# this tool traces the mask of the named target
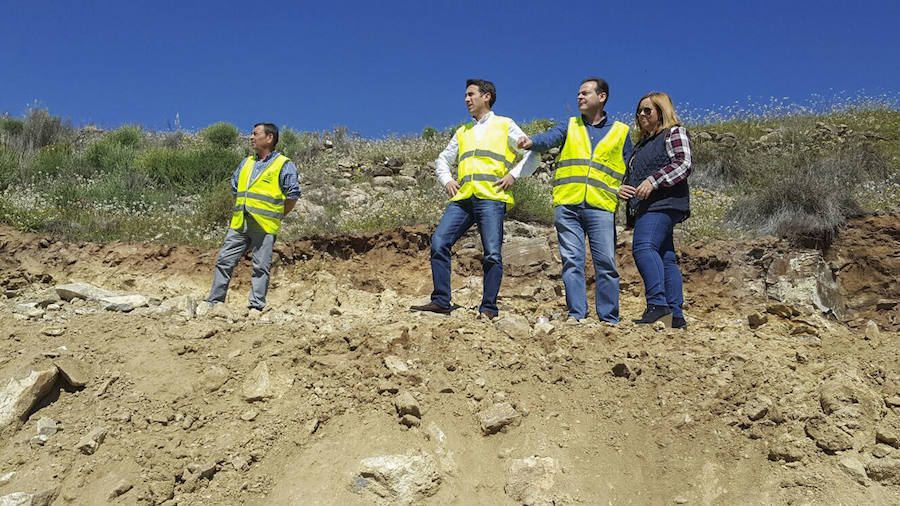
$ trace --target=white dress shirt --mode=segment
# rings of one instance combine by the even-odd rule
[[[515,179],[532,174],[540,163],[540,155],[532,151],[523,151],[517,147],[518,138],[526,136],[514,121],[510,120],[508,136],[508,144],[512,151],[520,155],[524,153],[522,158],[509,172]],[[436,175],[442,186],[454,180],[451,170],[457,163],[459,148],[456,132],[452,138],[445,149],[441,152],[436,161],[435,168]],[[493,116],[493,112],[488,112],[479,120],[474,121],[473,130],[476,140],[480,140],[485,130],[487,121]]]

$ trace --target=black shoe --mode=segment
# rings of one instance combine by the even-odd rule
[[[409,310],[415,311],[419,311],[432,312],[442,314],[449,314],[453,310],[450,308],[445,308],[434,303],[430,301],[430,303],[423,305],[415,306],[411,306]]]
[[[481,311],[478,318],[483,319],[492,320],[496,318],[498,314],[495,314],[489,311]]]
[[[672,313],[671,309],[667,306],[648,305],[647,308],[640,319],[633,319],[632,321],[637,324],[650,324],[670,316]]]
[[[682,317],[674,317],[674,315],[672,319],[672,323],[671,327],[674,328],[682,329],[686,329],[687,325],[687,324],[686,320]]]

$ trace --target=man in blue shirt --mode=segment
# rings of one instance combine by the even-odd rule
[[[252,270],[249,309],[261,310],[265,307],[273,245],[282,220],[293,208],[301,194],[296,166],[288,159],[275,150],[279,134],[277,126],[270,123],[257,123],[249,138],[256,156],[246,157],[233,174],[231,185],[236,201],[230,227],[216,261],[211,291],[206,300],[210,306],[220,302],[224,302],[234,268],[249,247],[252,251]],[[275,170],[279,170],[277,180],[273,178]]]
[[[577,176],[569,175],[561,178],[558,171],[554,181],[554,222],[558,235],[560,252],[563,263],[562,277],[565,286],[568,314],[579,321],[587,316],[587,300],[584,268],[586,255],[585,236],[589,240],[595,275],[595,309],[600,320],[612,323],[619,322],[619,278],[615,264],[615,219],[616,193],[624,175],[626,160],[630,157],[633,147],[626,127],[623,123],[609,121],[604,108],[609,96],[609,87],[605,80],[598,78],[587,78],[582,82],[576,97],[581,116],[572,118],[567,123],[558,123],[547,132],[530,138],[526,136],[519,139],[518,144],[520,148],[543,152],[555,147],[562,147],[561,159],[567,153],[566,164],[558,163],[557,171],[566,166],[566,174],[572,173],[572,166],[578,166]],[[569,131],[573,125],[586,132],[586,139],[577,131]],[[581,149],[580,144],[585,144],[582,155],[574,156]]]

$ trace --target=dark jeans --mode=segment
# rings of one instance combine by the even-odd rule
[[[444,213],[432,238],[431,247],[431,265],[434,289],[431,295],[431,301],[439,306],[447,308],[451,307],[451,271],[450,264],[452,247],[473,224],[477,224],[481,236],[483,249],[483,296],[479,311],[486,311],[494,314],[498,314],[497,299],[503,271],[501,252],[503,233],[503,224],[507,205],[503,202],[472,197],[461,201],[451,201]]]
[[[647,304],[670,307],[675,318],[683,318],[682,306],[683,302],[682,277],[676,259],[673,240],[674,225],[680,221],[683,214],[679,211],[650,211],[638,215],[635,220],[633,240],[633,257],[644,282]]]

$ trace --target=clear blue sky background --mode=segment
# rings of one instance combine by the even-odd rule
[[[733,2],[670,2],[409,1],[253,2],[0,0],[0,112],[21,116],[34,100],[77,125],[92,123],[108,128],[127,123],[158,130],[173,126],[177,112],[184,128],[195,130],[217,121],[228,121],[247,131],[256,121],[269,121],[303,130],[323,130],[341,124],[368,137],[420,132],[425,125],[444,128],[467,118],[462,98],[466,77],[491,79],[498,86],[497,112],[521,122],[542,117],[564,118],[575,109],[575,93],[581,79],[592,74],[606,78],[612,87],[608,110],[617,116],[629,113],[646,90],[669,91],[679,109],[705,110],[771,100],[826,102],[840,94],[896,97],[900,86],[900,1],[769,0]]]

